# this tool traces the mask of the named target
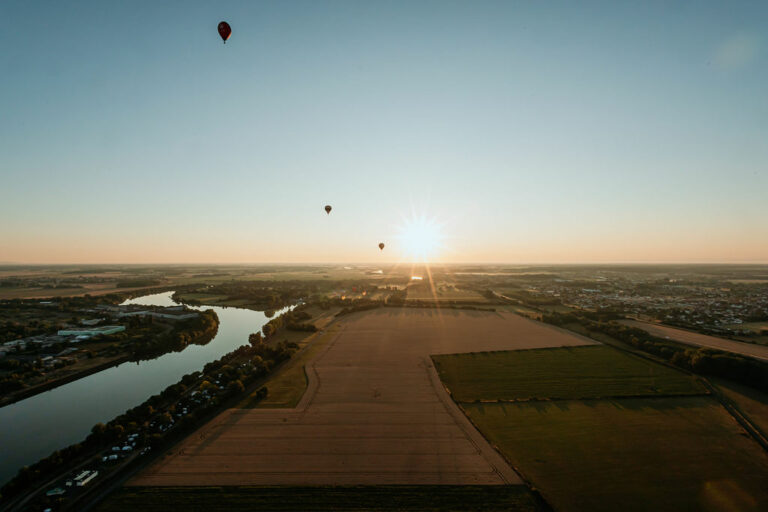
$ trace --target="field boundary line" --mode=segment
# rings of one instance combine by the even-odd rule
[[[752,422],[748,415],[741,410],[736,403],[724,395],[718,387],[707,380],[703,379],[705,385],[710,389],[711,395],[717,399],[719,403],[723,406],[736,421],[740,425],[744,428],[755,441],[768,453],[768,440],[760,428]]]
[[[506,313],[516,316],[538,325],[542,325],[561,333],[581,339],[586,342],[580,346],[602,345],[605,343],[580,333],[570,330],[566,328],[547,323],[541,320],[533,319],[524,315],[511,311],[506,311]],[[562,347],[540,347],[543,348],[564,348]],[[577,347],[580,345],[571,345],[568,347]]]
[[[524,404],[530,402],[551,402],[574,401],[599,400],[630,399],[652,399],[675,398],[682,398],[706,396],[711,396],[711,392],[705,390],[700,392],[690,393],[646,394],[607,395],[603,396],[584,396],[568,398],[564,397],[538,397],[519,399],[487,399],[465,400],[457,400],[458,403],[473,404]]]
[[[340,322],[340,328],[333,338],[311,361],[307,361],[304,366],[304,371],[307,382],[307,386],[303,395],[297,405],[293,410],[302,413],[310,406],[320,388],[321,384],[318,372],[316,368],[316,364],[335,344],[339,337],[346,329],[346,325]]]
[[[626,345],[622,342],[610,336],[606,335],[611,341],[610,343],[602,342],[605,346],[608,346],[646,360],[671,368],[698,379],[708,391],[708,395],[717,401],[728,413],[748,434],[764,451],[768,452],[768,441],[759,428],[753,424],[750,418],[738,408],[736,404],[727,399],[723,393],[705,377],[684,368],[678,367],[663,359],[659,358],[652,354],[647,353]]]
[[[427,355],[422,360],[432,388],[447,412],[464,434],[467,439],[488,464],[493,471],[505,485],[524,484],[525,481],[511,465],[507,463],[506,459],[500,455],[451,398],[439,377],[431,358]]]

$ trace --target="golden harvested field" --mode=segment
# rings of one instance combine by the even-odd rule
[[[748,356],[763,360],[768,360],[768,346],[745,343],[697,333],[690,331],[653,323],[631,320],[622,320],[621,323],[644,330],[655,336],[662,338],[667,338],[673,341],[685,344],[716,349],[731,352]]]
[[[340,331],[308,365],[309,384],[306,393],[295,409],[233,409],[225,411],[128,483],[135,486],[282,485],[491,484],[521,483],[518,476],[476,430],[449,397],[438,378],[429,356],[433,354],[592,344],[590,340],[508,313],[491,313],[475,311],[385,308],[344,317]]]

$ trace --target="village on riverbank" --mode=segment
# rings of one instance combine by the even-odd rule
[[[73,298],[66,300],[24,300],[0,301],[0,316],[11,318],[0,326],[0,405],[4,405],[83,377],[123,362],[158,355],[167,350],[177,349],[180,334],[197,333],[185,342],[201,342],[202,331],[213,332],[215,325],[208,316],[201,322],[205,314],[182,305],[165,307],[148,307],[100,302],[95,304],[89,300]]]

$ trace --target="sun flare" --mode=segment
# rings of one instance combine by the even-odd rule
[[[440,225],[433,220],[422,217],[417,217],[406,221],[400,230],[398,237],[401,246],[405,257],[418,261],[426,262],[437,257],[443,246],[443,237]]]

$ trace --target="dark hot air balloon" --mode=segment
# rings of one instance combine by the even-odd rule
[[[221,21],[218,25],[218,32],[225,44],[231,34],[231,28],[229,24],[225,21]]]
[[[385,244],[383,243],[379,243],[378,246],[381,249],[379,250],[383,250],[385,246]]]
[[[325,208],[324,208],[327,214],[331,214],[330,213],[332,209],[333,208],[329,205],[326,205]]]

